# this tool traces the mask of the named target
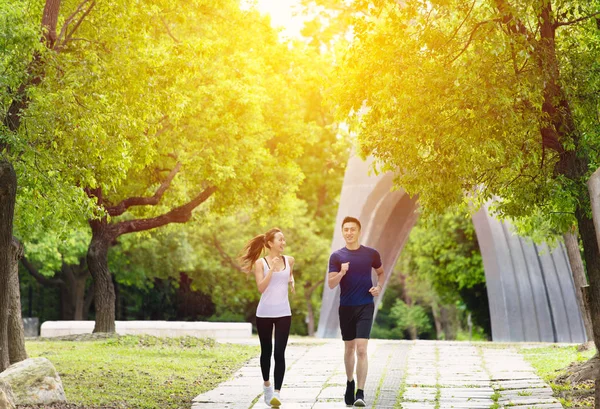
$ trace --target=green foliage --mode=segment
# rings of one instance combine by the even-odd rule
[[[430,332],[432,328],[429,316],[427,314],[424,308],[418,305],[408,305],[399,298],[391,309],[390,316],[395,320],[397,328],[404,330],[413,329],[419,333],[424,332]]]
[[[429,283],[444,303],[453,303],[460,299],[459,290],[468,289],[485,282],[483,264],[472,221],[456,210],[431,219],[428,224],[426,220],[421,219],[412,231],[402,256],[408,263],[408,270],[416,279]]]
[[[97,341],[78,342],[64,341],[29,341],[26,346],[30,357],[42,356],[50,359],[60,373],[64,388],[70,403],[86,407],[94,406],[156,408],[174,408],[187,407],[196,395],[212,389],[227,379],[249,359],[258,354],[258,347],[218,344],[209,340],[189,337],[181,338],[160,338],[148,336],[126,336]]]
[[[547,230],[563,232],[572,226],[574,209],[585,196],[585,176],[574,181],[558,175],[566,170],[556,168],[559,158],[556,151],[542,147],[540,130],[548,121],[542,106],[546,81],[556,68],[570,108],[574,111],[576,133],[581,136],[577,148],[569,135],[558,142],[568,150],[578,149],[577,156],[587,154],[590,160],[587,175],[598,166],[598,64],[596,56],[600,38],[594,19],[583,19],[598,10],[598,1],[552,2],[554,20],[562,22],[582,18],[581,23],[562,26],[556,32],[558,67],[543,65],[544,47],[540,39],[539,1],[508,2],[504,11],[499,11],[497,1],[467,2],[456,0],[429,3],[416,0],[403,1],[353,2],[354,39],[340,67],[336,95],[341,117],[349,120],[357,133],[360,153],[376,157],[376,170],[397,172],[396,183],[412,195],[417,194],[425,212],[440,213],[447,207],[467,201],[478,207],[496,197],[502,197],[495,209],[500,216],[523,218],[537,212],[546,219]],[[522,30],[509,30],[506,20],[523,22]]]

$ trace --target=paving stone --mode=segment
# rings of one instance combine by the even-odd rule
[[[509,406],[506,408],[523,409],[563,409],[562,405],[559,403],[556,403],[552,404],[543,404],[527,405],[523,405]],[[500,408],[504,408],[505,406],[500,405]]]
[[[229,386],[230,387],[220,387],[218,388],[203,394],[193,399],[193,402],[210,402],[233,403],[249,399],[251,401],[263,391],[255,387],[244,387],[246,388]]]
[[[315,403],[314,404],[311,409],[347,409],[347,407],[343,401],[329,402],[325,401],[319,401]],[[285,407],[282,406],[282,409],[288,409],[287,406]]]
[[[517,397],[509,399],[504,399],[500,398],[497,402],[506,405],[527,405],[546,404],[550,404],[559,402],[553,397],[529,397],[523,396],[525,397]]]
[[[538,379],[528,380],[520,380],[516,381],[512,380],[504,381],[498,381],[492,382],[492,386],[496,389],[502,390],[513,389],[543,388],[548,386],[539,378]]]
[[[321,391],[321,387],[314,387],[312,388],[288,388],[282,389],[281,396],[283,400],[291,402],[300,402],[315,401],[319,395]]]
[[[447,397],[445,398],[440,398],[440,405],[458,405],[464,407],[477,407],[484,406],[489,408],[495,402],[491,399],[487,399],[473,398],[464,397],[452,398]]]
[[[401,405],[402,409],[435,409],[435,403],[415,402],[402,402]]]
[[[320,391],[319,396],[318,394],[318,399],[342,399],[344,395],[345,391],[345,388],[335,387],[326,387]]]
[[[519,389],[500,391],[500,399],[508,399],[522,397],[549,397],[553,396],[553,390],[549,387],[545,387],[541,388]]]
[[[440,397],[443,398],[490,398],[494,393],[493,389],[489,388],[440,388]]]
[[[424,400],[422,401],[429,400],[435,400],[437,393],[437,388],[423,388],[407,387],[402,397],[405,400],[415,400],[419,401]]]
[[[491,405],[487,404],[474,404],[466,402],[466,403],[457,402],[452,404],[444,403],[440,403],[439,408],[440,409],[489,409]]]
[[[439,379],[438,384],[443,387],[471,387],[475,388],[489,386],[491,381],[478,381],[472,380],[462,381],[440,380]]]
[[[248,409],[248,403],[236,402],[238,403],[206,403],[195,403],[190,407],[193,409]]]

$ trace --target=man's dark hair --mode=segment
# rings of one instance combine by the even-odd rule
[[[359,228],[360,231],[361,229],[361,225],[360,221],[356,218],[350,216],[346,216],[343,220],[342,225],[342,229],[344,225],[349,222],[353,222],[357,224]]]

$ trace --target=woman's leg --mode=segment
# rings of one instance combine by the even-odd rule
[[[264,382],[267,386],[269,379],[272,348],[273,318],[264,318],[256,317],[257,330],[260,342],[261,349],[260,362],[261,370]]]
[[[275,324],[275,349],[274,353],[275,367],[274,371],[275,387],[275,391],[279,391],[282,385],[285,372],[285,351],[289,335],[291,323],[291,315],[286,317],[281,317],[276,319]]]

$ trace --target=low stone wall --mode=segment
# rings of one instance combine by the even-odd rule
[[[250,323],[201,322],[161,321],[116,321],[116,332],[120,335],[139,335],[143,334],[164,337],[178,337],[183,336],[208,337],[217,339],[230,338],[244,338],[251,337],[252,333],[252,327]],[[47,321],[41,324],[41,337],[51,337],[92,333],[94,326],[94,321]]]

